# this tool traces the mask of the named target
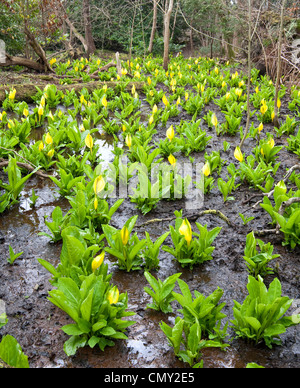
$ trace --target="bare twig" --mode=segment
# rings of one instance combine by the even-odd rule
[[[214,215],[218,217],[224,221],[230,226],[232,227],[233,223],[229,220],[227,216],[224,215],[221,211],[212,209],[202,211],[199,213],[187,216],[188,219],[191,220],[196,221],[197,219],[202,217],[206,215]],[[170,217],[172,218],[158,219],[153,219],[146,222],[137,226],[138,227],[143,227],[154,223],[165,222],[171,222],[177,218],[175,217]]]

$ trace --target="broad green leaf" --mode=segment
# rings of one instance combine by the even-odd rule
[[[17,368],[28,369],[29,367],[28,358],[23,352],[21,347],[15,338],[9,335],[7,335],[2,338],[1,344],[0,342],[0,359],[1,359],[8,365],[12,367]]]

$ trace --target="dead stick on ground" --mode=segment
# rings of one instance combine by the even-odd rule
[[[18,167],[23,168],[31,172],[35,170],[30,164],[19,162],[17,162]],[[43,173],[42,171],[38,170],[34,173],[42,178],[50,178],[50,176]],[[8,166],[9,165],[9,161],[1,161],[0,164],[0,168],[3,168]]]
[[[206,215],[215,215],[224,221],[230,226],[232,227],[233,223],[221,212],[219,210],[209,209],[193,215],[187,216],[188,219],[197,221],[195,220]],[[153,219],[146,222],[142,224],[137,226],[138,227],[143,227],[154,223],[165,222],[170,222],[176,219],[176,217],[171,217],[173,218],[157,219]]]
[[[298,165],[294,165],[290,170],[289,169],[286,175],[283,179],[283,182],[286,183],[289,179],[294,171],[300,170],[300,164],[296,164]],[[274,189],[268,193],[264,193],[261,195],[266,196],[269,198],[273,195],[275,190]],[[264,202],[261,200],[257,202],[256,202],[254,206],[253,204],[253,208],[255,208],[262,202]],[[248,200],[250,201],[253,197],[252,197]]]

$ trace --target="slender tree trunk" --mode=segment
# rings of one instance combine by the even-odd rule
[[[148,50],[149,53],[152,53],[153,49],[153,46],[156,32],[157,24],[157,8],[158,4],[157,0],[153,0],[153,19],[152,28],[149,45]]]
[[[250,96],[251,76],[251,46],[252,26],[252,1],[254,0],[248,0],[248,21],[249,25],[248,36],[248,75],[247,96],[247,120],[243,138],[240,144],[241,149],[247,137],[248,132],[250,127],[250,117],[251,119],[250,110]]]
[[[133,39],[134,29],[135,20],[137,8],[136,4],[134,7],[134,12],[133,16],[131,30],[130,35],[130,39],[129,56],[129,62],[131,62],[132,54]]]
[[[282,50],[283,30],[284,9],[285,8],[286,0],[282,0],[281,11],[280,31],[279,32],[278,53],[277,74],[275,89],[275,95],[274,114],[275,112],[274,121],[274,127],[279,128],[280,125],[278,115],[279,115],[277,103],[279,91],[280,81],[282,69],[281,50]]]
[[[166,72],[168,70],[169,58],[169,53],[170,33],[170,21],[174,4],[174,0],[169,0],[169,3],[167,0],[166,4],[166,7],[164,17],[164,48],[163,67]]]
[[[85,38],[87,46],[87,55],[89,56],[93,54],[96,50],[96,48],[95,43],[93,38],[91,21],[90,12],[90,0],[83,0],[83,14],[85,30]]]

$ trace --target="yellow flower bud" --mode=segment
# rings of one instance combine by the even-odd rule
[[[105,255],[105,251],[102,252],[102,253],[93,259],[92,264],[92,271],[95,272],[102,264],[104,260]]]
[[[45,141],[47,145],[49,145],[53,144],[53,139],[49,133],[47,133],[45,137]]]
[[[218,123],[218,122],[215,112],[212,116],[211,121],[213,125],[213,126],[217,127]]]
[[[98,201],[97,197],[95,197],[94,202],[94,209],[97,210],[98,206]]]
[[[181,227],[179,229],[179,233],[184,236],[186,241],[187,241],[187,245],[189,246],[192,240],[192,231],[191,226],[188,220],[186,219],[184,220],[183,221]]]
[[[203,168],[202,170],[203,174],[207,177],[211,174],[211,170],[209,162],[206,162],[206,163]]]
[[[108,103],[105,95],[102,100],[102,104],[106,109],[108,105]]]
[[[110,304],[116,304],[118,302],[119,298],[119,291],[117,287],[115,285],[108,293],[108,300]]]
[[[176,164],[176,158],[171,154],[168,158],[169,163],[174,167]]]
[[[125,225],[120,232],[121,239],[124,246],[127,245],[127,244],[129,240],[129,231],[127,227]]]
[[[162,100],[165,106],[169,106],[169,102],[165,95],[164,95]]]
[[[85,139],[85,143],[88,148],[91,149],[93,148],[93,139],[91,135],[89,134],[88,134]]]
[[[244,158],[244,157],[241,151],[240,147],[236,147],[234,154],[235,158],[240,162],[243,162]]]
[[[126,137],[125,142],[129,149],[131,148],[132,143],[132,139],[130,134],[129,133]]]
[[[38,109],[38,113],[39,117],[43,116],[44,112],[43,106],[41,104]]]
[[[54,155],[54,149],[52,149],[48,152],[47,156],[48,154],[48,157],[52,158]]]
[[[93,188],[96,195],[100,193],[105,187],[106,183],[103,177],[102,176],[98,176],[95,180],[94,183]]]
[[[277,106],[279,110],[281,106],[281,102],[279,98],[277,100]]]
[[[175,135],[175,132],[173,126],[171,125],[169,129],[168,129],[166,133],[166,137],[170,140],[170,142],[172,141]]]
[[[9,94],[9,100],[13,101],[15,99],[16,93],[16,89],[14,88]]]

